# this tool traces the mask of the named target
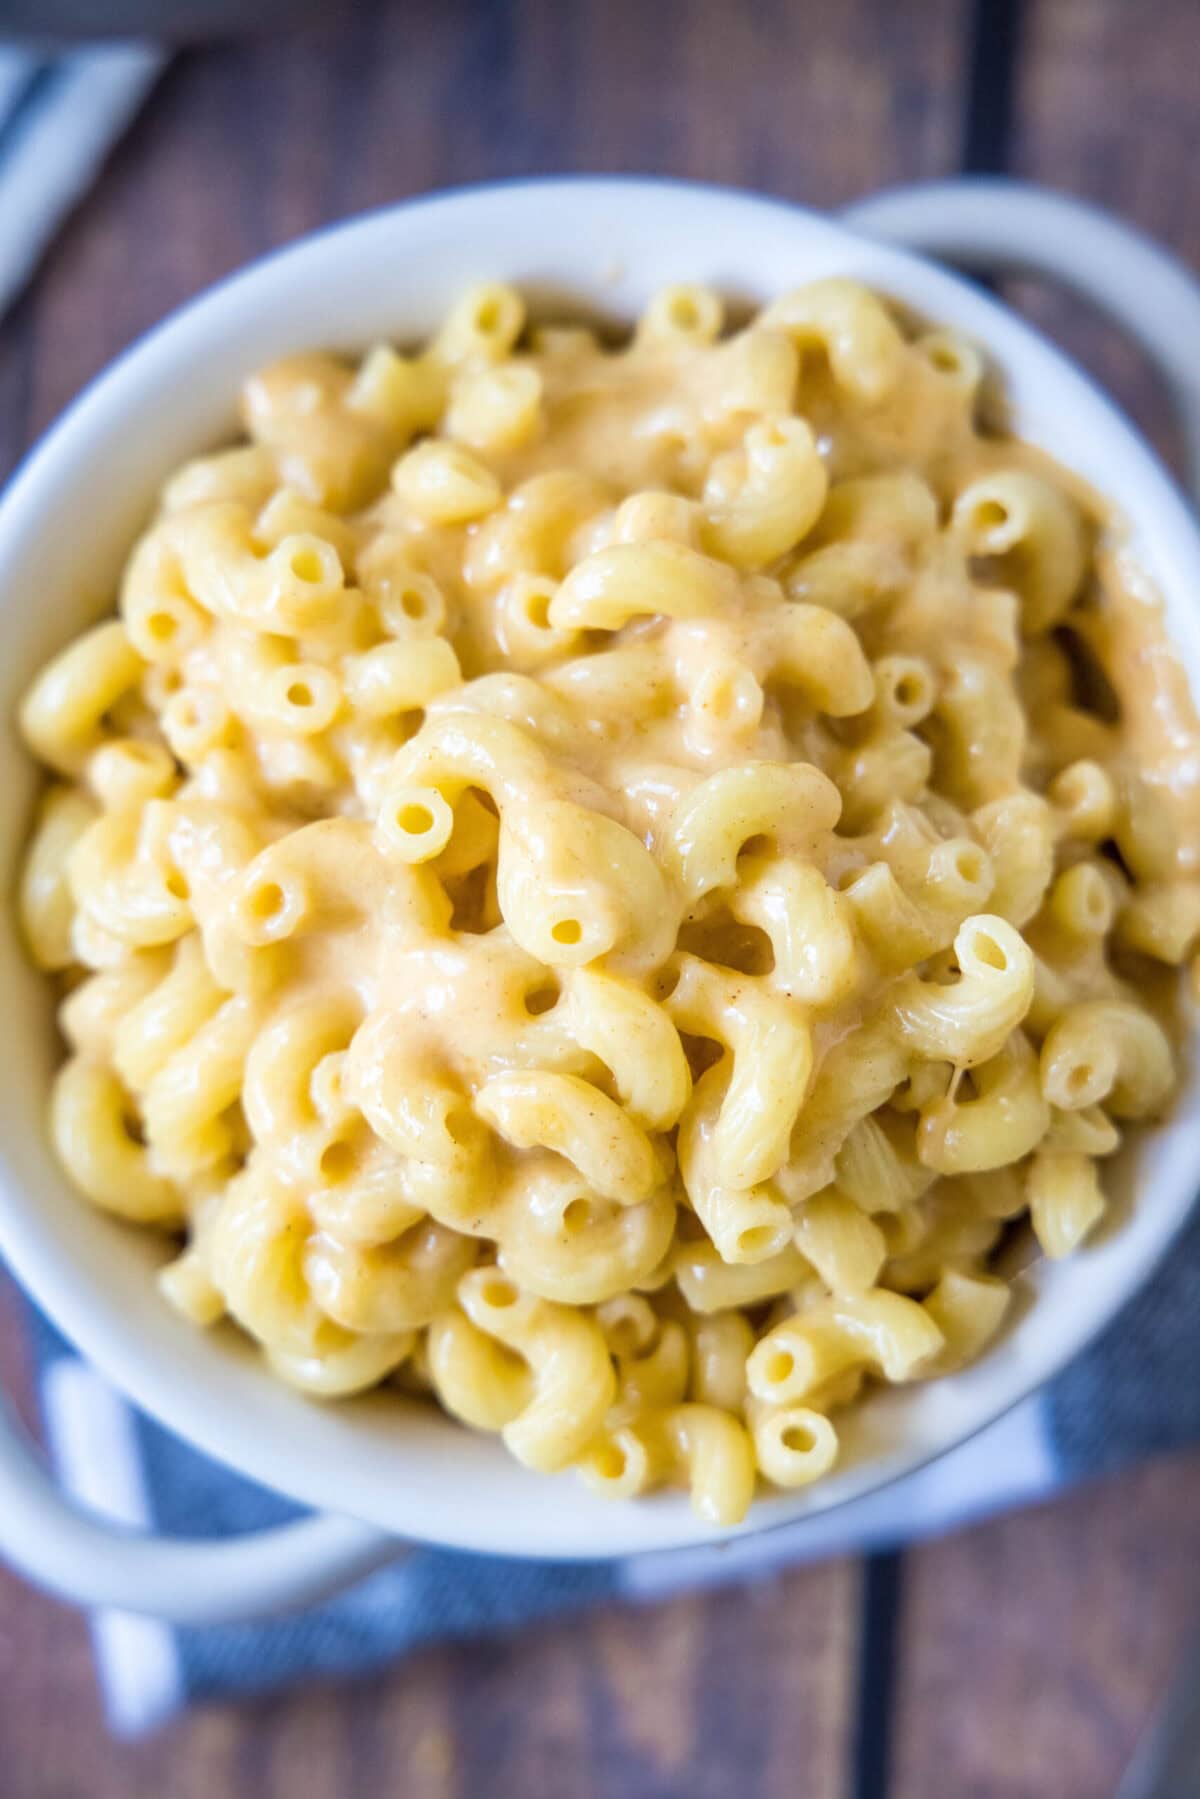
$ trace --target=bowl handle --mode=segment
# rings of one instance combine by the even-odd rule
[[[1032,274],[1050,277],[1095,304],[1142,346],[1166,379],[1177,409],[1188,484],[1192,495],[1200,495],[1200,282],[1181,261],[1123,222],[1087,204],[1038,187],[997,177],[941,181],[894,189],[851,205],[841,215],[850,226],[923,254],[982,271]]]
[[[166,1539],[135,1533],[77,1505],[59,1491],[32,1451],[10,1410],[0,1401],[0,1554],[29,1578],[75,1604],[116,1608],[191,1624],[229,1623],[311,1603],[394,1559],[404,1546],[368,1525],[332,1515],[314,1515],[288,1525],[223,1541]],[[850,226],[925,254],[981,270],[1048,275],[1098,305],[1143,346],[1167,379],[1177,407],[1191,489],[1200,491],[1200,286],[1183,264],[1130,227],[1089,206],[1043,189],[1001,179],[959,179],[896,189],[852,205],[842,215]]]
[[[286,1525],[221,1541],[160,1538],[135,1532],[77,1505],[62,1493],[40,1463],[10,1407],[0,1399],[0,1554],[26,1577],[64,1599],[90,1607],[112,1607],[181,1623],[210,1624],[238,1622],[315,1602],[394,1559],[404,1548],[400,1541],[360,1522],[332,1515],[309,1516]]]

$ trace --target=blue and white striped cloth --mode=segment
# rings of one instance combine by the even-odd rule
[[[536,1620],[602,1601],[647,1602],[688,1587],[760,1579],[801,1561],[912,1541],[1032,1500],[1155,1454],[1200,1443],[1200,1213],[1157,1278],[1098,1343],[1052,1385],[964,1447],[883,1492],[806,1525],[736,1541],[718,1557],[705,1550],[595,1565],[532,1563],[416,1548],[351,1591],[302,1615],[254,1625],[180,1629],[124,1615],[100,1613],[91,1620],[98,1670],[110,1724],[119,1735],[140,1734],[189,1702],[256,1694],[319,1676],[357,1676],[434,1641],[510,1633]],[[39,1321],[40,1390],[48,1440],[62,1479],[80,1499],[129,1523],[182,1536],[225,1535],[279,1523],[297,1515],[295,1506],[209,1462],[136,1413]]]
[[[760,1579],[801,1560],[909,1541],[1054,1492],[1079,1480],[1200,1439],[1200,1217],[1154,1284],[1130,1307],[1105,1338],[1052,1386],[962,1449],[883,1493],[802,1527],[736,1542],[718,1557],[706,1550],[599,1565],[548,1565],[415,1549],[350,1592],[301,1616],[258,1625],[184,1630],[116,1613],[95,1614],[92,1623],[98,1669],[110,1723],[119,1735],[142,1733],[190,1701],[251,1695],[319,1676],[360,1674],[434,1641],[515,1631],[534,1620],[600,1601],[645,1602],[696,1584]],[[35,1319],[41,1399],[48,1440],[63,1483],[81,1500],[127,1523],[185,1536],[222,1535],[261,1528],[296,1516],[296,1507],[210,1463],[131,1410],[42,1320]],[[22,288],[56,226],[89,185],[107,150],[137,109],[162,64],[157,50],[122,44],[52,59],[0,45],[0,315]]]
[[[90,187],[108,151],[135,115],[163,65],[164,55],[158,48],[142,44],[119,43],[55,55],[0,43],[0,317],[20,292],[64,217]]]

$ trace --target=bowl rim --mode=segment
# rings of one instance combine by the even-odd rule
[[[977,1436],[1038,1389],[1110,1325],[1163,1258],[1191,1211],[1194,1179],[1185,1201],[1178,1192],[1156,1231],[1148,1232],[1105,1306],[1059,1334],[1057,1347],[1001,1381],[981,1382],[972,1424],[955,1428],[939,1442],[891,1450],[806,1491],[760,1499],[739,1531],[717,1533],[696,1519],[676,1495],[604,1509],[613,1525],[597,1534],[595,1511],[579,1504],[578,1488],[557,1482],[558,1506],[538,1509],[532,1541],[529,1521],[469,1498],[447,1506],[444,1479],[416,1479],[398,1514],[360,1505],[338,1485],[337,1470],[290,1447],[282,1470],[277,1447],[243,1428],[238,1436],[221,1404],[187,1391],[101,1306],[60,1245],[44,1241],[4,1146],[0,1146],[0,1252],[26,1290],[81,1351],[137,1405],[178,1436],[238,1472],[310,1505],[351,1513],[401,1534],[457,1548],[583,1560],[724,1541],[817,1517],[875,1494]],[[20,551],[27,525],[59,478],[57,464],[98,418],[119,407],[125,386],[163,357],[176,357],[190,330],[224,310],[231,315],[270,279],[321,263],[351,239],[418,228],[422,220],[464,225],[473,212],[496,210],[493,230],[509,210],[565,195],[574,207],[671,205],[759,214],[766,222],[854,252],[869,246],[872,262],[922,297],[913,303],[936,319],[967,313],[988,353],[1011,379],[1013,361],[1056,371],[1113,445],[1116,467],[1145,492],[1141,510],[1163,526],[1200,587],[1200,533],[1171,477],[1112,401],[1056,347],[1001,304],[929,259],[876,241],[846,224],[790,202],[733,188],[641,175],[564,175],[475,184],[396,202],[321,228],[252,261],[192,297],[127,347],[90,381],[21,460],[0,497],[0,574]],[[1165,1128],[1192,1168],[1200,1166],[1200,1116],[1182,1115]],[[1200,624],[1183,658],[1194,687],[1200,685]],[[976,1370],[951,1380],[970,1384]]]

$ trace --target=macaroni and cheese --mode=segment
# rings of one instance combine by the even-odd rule
[[[708,1521],[736,1523],[760,1481],[801,1487],[836,1465],[840,1414],[871,1383],[920,1381],[962,1367],[1001,1328],[1009,1295],[996,1252],[1024,1219],[1049,1257],[1071,1253],[1104,1218],[1103,1164],[1130,1125],[1160,1116],[1174,1086],[1173,975],[1200,935],[1200,732],[1155,606],[1087,498],[1033,450],[980,426],[981,355],[951,332],[914,329],[857,284],[823,279],[727,331],[716,293],[685,285],[662,292],[619,348],[580,326],[527,328],[521,297],[501,284],[469,292],[422,352],[295,356],[253,376],[242,395],[246,441],[180,469],[126,567],[117,613],[72,644],[34,682],[21,713],[26,741],[51,771],[19,901],[33,958],[60,977],[67,1058],[53,1090],[51,1132],[65,1170],[95,1205],[177,1239],[162,1291],[200,1325],[232,1318],[289,1383],[330,1397],[389,1381],[424,1393],[537,1471],[571,1470],[612,1496],[679,1482]]]

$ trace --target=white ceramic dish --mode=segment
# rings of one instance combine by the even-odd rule
[[[420,338],[470,281],[502,276],[542,299],[630,318],[662,283],[696,278],[753,302],[825,273],[850,274],[984,344],[1004,379],[1014,429],[1092,483],[1125,513],[1138,557],[1164,596],[1172,635],[1200,692],[1200,533],[1159,463],[1104,397],[1047,344],[990,298],[929,262],[865,235],[868,231],[992,266],[1022,264],[1082,287],[1140,335],[1181,389],[1189,448],[1200,457],[1200,409],[1183,352],[1200,341],[1200,294],[1175,263],[1112,221],[1035,190],[957,182],[869,201],[847,224],[747,195],[662,182],[575,179],[480,189],[400,206],[315,236],[256,265],[188,306],[120,359],[52,429],[0,501],[0,711],[11,720],[20,688],[40,661],[111,603],[114,578],[166,470],[230,434],[240,379],[265,361],[300,348]],[[541,1557],[605,1557],[694,1544],[711,1536],[678,1494],[612,1506],[571,1480],[527,1474],[490,1441],[392,1397],[321,1407],[280,1385],[232,1330],[201,1335],[161,1302],[149,1273],[158,1253],[152,1241],[96,1213],[70,1190],[51,1158],[41,1125],[54,1050],[45,984],[26,967],[9,913],[0,921],[0,996],[11,1045],[0,1100],[0,1250],[31,1296],[133,1401],[211,1456],[332,1516],[227,1545],[175,1544],[123,1537],[60,1500],[15,1434],[0,1431],[0,1552],[71,1597],[209,1620],[302,1601],[386,1558],[403,1538]],[[1075,1260],[1029,1270],[1011,1328],[977,1368],[948,1380],[878,1395],[855,1420],[844,1468],[813,1490],[761,1500],[744,1529],[770,1528],[860,1497],[964,1440],[1060,1369],[1140,1285],[1186,1217],[1200,1168],[1200,1085],[1192,1073],[1172,1123],[1144,1143],[1126,1169],[1129,1195],[1118,1224]],[[0,859],[15,868],[36,777],[9,729],[0,741]]]

